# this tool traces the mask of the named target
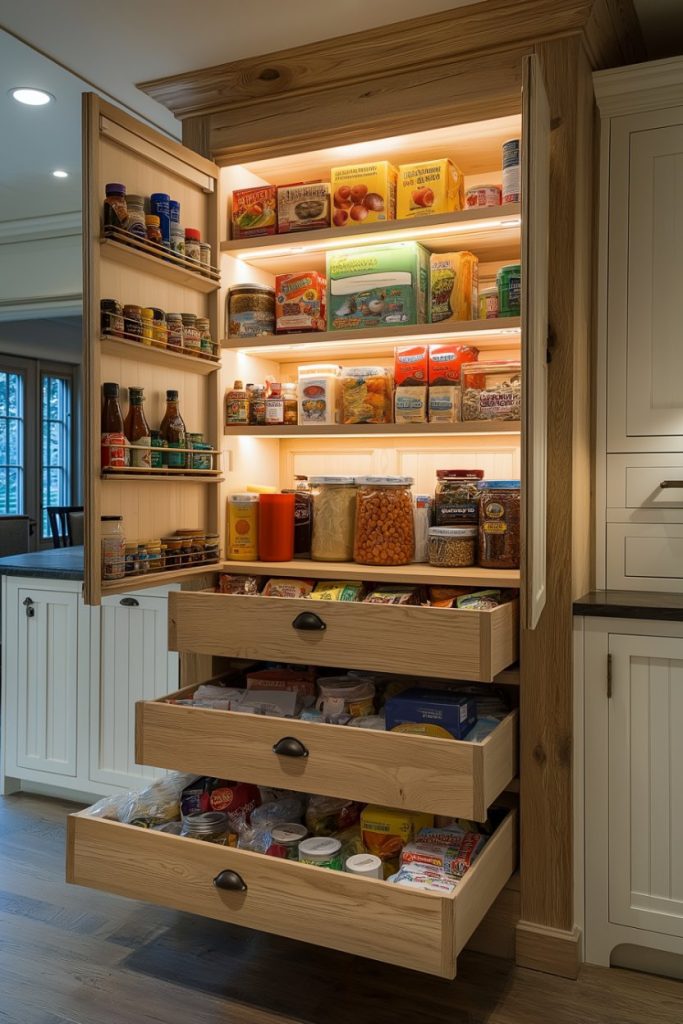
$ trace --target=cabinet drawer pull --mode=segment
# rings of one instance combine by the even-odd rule
[[[315,631],[323,631],[327,628],[325,622],[316,614],[312,612],[301,612],[294,620],[292,624],[293,628],[300,630]]]
[[[130,597],[124,597],[120,602],[121,606],[132,607],[139,607],[139,602],[137,599]]]
[[[683,480],[663,480],[660,484],[660,489],[683,489]]]
[[[236,872],[232,870],[224,869],[212,880],[215,887],[227,891],[246,892],[248,887],[241,876]]]
[[[35,617],[35,608],[33,607],[34,603],[30,597],[28,597],[22,602],[26,610],[26,617]]]
[[[302,742],[294,737],[288,736],[279,740],[272,748],[275,753],[279,755],[288,757],[305,758],[309,757],[309,752]]]

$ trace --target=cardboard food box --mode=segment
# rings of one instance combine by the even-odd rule
[[[466,321],[478,319],[478,257],[467,251],[441,254],[433,253],[430,259],[430,322],[459,321]]]
[[[386,729],[448,738],[463,739],[477,722],[477,711],[476,702],[470,697],[453,692],[423,689],[416,687],[405,691],[386,702]]]
[[[429,412],[429,422],[455,423],[461,420],[461,386],[443,386],[430,386],[428,402]]]
[[[266,185],[259,187],[235,190],[232,194],[232,238],[235,239],[276,234],[276,217],[277,191],[275,186]]]
[[[418,242],[403,242],[391,244],[336,251],[327,254],[327,299],[328,329],[338,331],[426,322],[427,306],[429,254]]]
[[[363,845],[368,852],[379,857],[383,864],[383,873],[385,878],[397,870],[402,848],[408,843],[424,828],[433,827],[434,817],[430,814],[371,805],[367,805],[361,812],[360,828]]]
[[[442,159],[418,163],[406,164],[399,167],[397,194],[397,219],[407,219],[456,211],[465,208],[464,177],[460,169],[449,159]]]
[[[330,184],[326,182],[306,182],[277,187],[277,232],[282,233],[330,227]]]
[[[396,219],[396,200],[397,168],[387,161],[379,161],[373,163],[336,167],[331,169],[331,187],[333,208],[332,215],[332,226],[349,228],[362,227],[376,222]]]
[[[326,285],[324,276],[314,271],[303,272],[276,276],[275,289],[276,333],[314,331],[324,331],[326,327]]]
[[[423,423],[427,421],[427,386],[404,386],[396,389],[395,394],[395,423]]]
[[[477,362],[479,357],[479,350],[470,346],[460,345],[456,343],[446,343],[429,346],[429,386],[457,385],[461,384],[461,365]]]

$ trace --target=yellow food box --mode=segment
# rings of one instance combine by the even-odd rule
[[[420,163],[406,164],[399,167],[397,199],[397,216],[398,220],[456,211],[465,208],[464,177],[460,169],[448,158]]]
[[[331,169],[332,213],[332,226],[349,228],[360,227],[381,221],[394,220],[396,216],[396,202],[397,168],[387,161],[379,161],[373,163],[336,167]]]
[[[367,805],[361,813],[361,834],[365,850],[381,859],[383,863],[384,877],[388,877],[398,869],[401,851],[404,845],[412,841],[420,830],[424,828],[433,827],[434,821],[433,815],[420,812],[407,811],[374,805]]]
[[[469,251],[448,253],[432,253],[430,257],[430,321],[434,323],[448,321],[467,321],[476,319],[478,312],[478,257]]]

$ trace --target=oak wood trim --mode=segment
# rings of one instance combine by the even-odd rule
[[[581,941],[581,930],[575,926],[571,930],[565,931],[542,926],[521,919],[516,926],[516,950],[515,957],[517,965],[574,980],[578,977],[580,963]]]
[[[587,53],[593,68],[608,68],[625,64],[637,63],[646,59],[646,50],[641,27],[632,0],[594,0],[591,14],[584,28],[584,37]]]

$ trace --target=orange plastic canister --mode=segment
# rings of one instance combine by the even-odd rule
[[[288,561],[294,558],[295,494],[261,494],[259,500],[259,558],[263,561]]]

